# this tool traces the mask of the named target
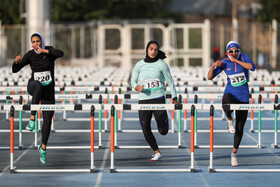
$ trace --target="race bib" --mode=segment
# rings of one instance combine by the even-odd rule
[[[245,84],[246,84],[247,80],[245,76],[244,72],[238,74],[228,75],[228,76],[231,82],[231,85],[235,87],[241,86]]]
[[[161,83],[159,79],[153,79],[149,80],[145,80],[145,89],[157,90],[162,88],[162,87]]]
[[[34,79],[40,81],[43,86],[45,86],[49,85],[52,81],[52,80],[51,76],[50,71],[46,71],[42,72],[35,72],[34,75]]]

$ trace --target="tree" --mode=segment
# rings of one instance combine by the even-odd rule
[[[258,3],[260,3],[262,7],[258,12],[257,15],[257,17],[260,21],[265,22],[271,22],[272,20],[273,19],[277,19],[275,20],[280,21],[280,16],[279,12],[280,6],[280,1],[278,0],[258,0]]]
[[[69,22],[86,21],[96,19],[157,19],[170,18],[176,21],[181,21],[183,15],[179,13],[173,13],[169,11],[169,6],[172,0],[78,0],[50,0],[51,4],[51,21],[55,23],[60,22]],[[25,2],[27,1],[15,0],[0,0],[0,18],[3,24],[15,24],[24,23],[25,19],[20,19],[20,2]]]
[[[74,21],[85,21],[95,19],[149,19],[168,18],[172,18],[178,21],[182,18],[181,14],[177,13],[171,13],[169,10],[169,5],[172,0],[79,0],[81,1],[73,0],[51,0],[52,5],[52,14],[51,12],[53,22]]]
[[[20,0],[0,0],[0,19],[3,25],[4,24],[17,24],[22,23],[25,21],[20,19]]]

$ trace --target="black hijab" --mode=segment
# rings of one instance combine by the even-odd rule
[[[163,51],[159,50],[157,56],[154,58],[150,58],[148,54],[148,49],[151,44],[156,44],[158,47],[159,49],[159,45],[157,41],[152,41],[148,42],[148,43],[146,47],[146,56],[144,60],[146,62],[154,62],[158,60],[159,59],[165,59],[166,57],[165,53]]]

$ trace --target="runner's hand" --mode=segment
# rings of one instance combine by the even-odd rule
[[[137,85],[135,89],[136,91],[140,92],[144,91],[143,90],[144,85]]]
[[[17,56],[16,56],[15,60],[14,60],[17,65],[20,60],[21,62],[22,57],[22,54],[21,53]]]

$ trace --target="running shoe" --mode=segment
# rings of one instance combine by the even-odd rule
[[[34,128],[35,124],[35,121],[32,120],[31,119],[26,127],[26,129],[32,132]]]
[[[227,121],[228,131],[232,134],[236,133],[235,132],[235,128],[233,124],[233,120],[231,120],[227,119]]]
[[[232,167],[237,167],[238,165],[237,157],[236,154],[232,154],[231,157],[231,163]]]
[[[152,161],[157,161],[162,158],[162,157],[160,153],[156,153],[155,156],[154,154],[151,160]]]
[[[39,146],[38,144],[38,150],[40,154],[40,161],[44,164],[48,163],[47,162],[47,158],[46,157],[47,151],[42,149],[41,143]]]

